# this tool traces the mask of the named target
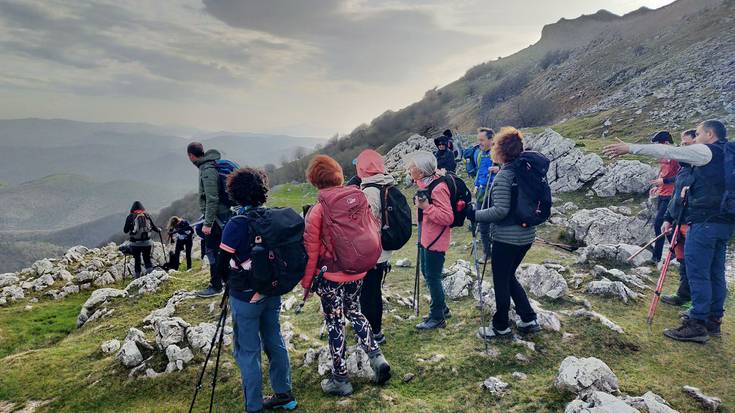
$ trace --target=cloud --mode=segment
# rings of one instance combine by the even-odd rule
[[[258,31],[315,47],[317,51],[311,63],[325,71],[325,75],[333,79],[367,82],[395,83],[455,55],[461,50],[475,45],[488,38],[442,27],[430,9],[413,6],[369,8],[366,4],[337,0],[294,1],[284,0],[204,0],[205,10],[213,16],[233,27]]]

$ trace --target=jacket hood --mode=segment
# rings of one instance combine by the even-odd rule
[[[394,178],[390,175],[381,173],[367,177],[362,180],[361,187],[363,188],[367,185],[371,184],[375,184],[383,186],[386,185],[393,185],[395,182]]]
[[[206,151],[204,155],[194,163],[198,166],[204,165],[203,164],[205,163],[219,160],[221,159],[221,155],[219,151],[215,149],[211,149],[207,151]]]
[[[383,158],[379,153],[371,149],[367,149],[360,153],[357,159],[356,169],[358,177],[364,180],[366,178],[374,175],[385,174],[385,166]]]
[[[138,211],[145,211],[145,209],[141,202],[139,201],[135,201],[132,205],[130,209],[130,212],[133,213],[141,213]]]

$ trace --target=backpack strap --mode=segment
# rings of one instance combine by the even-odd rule
[[[449,175],[440,177],[431,182],[427,187],[429,194],[429,203],[432,203],[431,198],[431,194],[436,187],[443,182],[447,184],[448,189],[450,192],[450,204],[452,201],[452,187],[454,187],[456,193],[456,184],[453,179],[447,177],[451,174],[447,173]],[[446,229],[451,227],[451,225],[442,228],[442,230],[436,238],[425,248],[428,250],[436,244],[446,231]],[[423,218],[423,213],[421,213],[421,218]],[[448,183],[452,180],[452,184]]]
[[[388,190],[391,185],[368,184],[364,184],[364,188],[375,188],[379,190],[380,206],[381,225],[388,221],[388,217],[386,207],[388,200]]]

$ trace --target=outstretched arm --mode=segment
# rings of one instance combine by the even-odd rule
[[[698,144],[682,147],[677,147],[669,145],[655,144],[629,144],[622,142],[606,146],[603,150],[603,154],[612,157],[617,157],[628,153],[633,154],[649,156],[658,159],[671,159],[681,162],[685,162],[695,166],[702,166],[708,164],[712,158],[712,152],[706,145]]]

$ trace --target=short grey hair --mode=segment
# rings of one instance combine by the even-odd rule
[[[407,164],[407,168],[414,166],[426,176],[431,176],[436,173],[437,165],[437,160],[435,156],[431,152],[425,151],[417,151],[410,155],[410,158]]]

